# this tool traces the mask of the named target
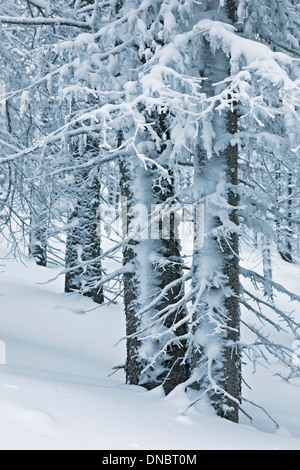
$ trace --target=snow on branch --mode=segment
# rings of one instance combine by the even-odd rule
[[[8,24],[28,26],[66,26],[90,30],[92,29],[91,25],[90,25],[85,22],[70,19],[66,18],[58,18],[60,17],[52,18],[46,18],[42,17],[34,18],[20,17],[16,17],[0,16],[0,24]]]
[[[261,275],[254,271],[241,267],[240,268],[240,272],[243,277],[252,279],[252,281],[260,283],[264,285],[267,282],[271,284],[277,291],[282,293],[288,296],[291,300],[295,300],[299,302],[300,302],[300,296],[290,291],[285,288],[280,284],[270,280],[266,281],[266,279]]]

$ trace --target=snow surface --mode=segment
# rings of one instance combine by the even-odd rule
[[[0,450],[72,450],[115,450],[141,450],[252,449],[300,449],[300,379],[294,379],[291,385],[274,376],[273,364],[270,370],[259,367],[254,376],[250,366],[245,367],[246,381],[251,384],[253,391],[246,392],[247,397],[263,406],[280,423],[280,429],[275,431],[273,423],[258,409],[245,407],[255,418],[252,426],[244,417],[239,425],[218,418],[202,404],[198,409],[192,408],[185,417],[181,412],[188,404],[186,397],[179,387],[168,397],[164,397],[161,388],[148,393],[141,387],[124,385],[123,371],[111,376],[112,367],[124,363],[125,351],[124,343],[114,346],[124,334],[124,318],[121,305],[94,309],[95,305],[89,300],[76,295],[63,294],[63,282],[60,278],[54,282],[42,284],[56,275],[56,269],[40,268],[29,262],[25,265],[7,260],[2,262],[0,278],[0,341],[5,341],[7,350],[7,365],[0,365]],[[278,260],[277,271],[289,288],[299,285],[300,265],[289,266]]]

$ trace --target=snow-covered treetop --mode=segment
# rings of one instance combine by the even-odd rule
[[[59,1],[34,0],[30,3],[37,13],[35,23],[63,18],[85,23],[92,30],[84,32],[57,22],[57,28],[67,28],[67,39],[58,37],[36,49],[36,57],[39,63],[46,58],[50,69],[46,74],[45,69],[25,91],[32,97],[42,82],[47,81],[49,96],[54,94],[70,108],[70,115],[63,126],[37,144],[36,147],[67,140],[75,134],[100,133],[102,140],[99,156],[100,160],[110,155],[135,154],[145,162],[150,157],[145,150],[140,150],[143,131],[147,131],[158,146],[161,139],[155,132],[148,118],[153,112],[171,116],[170,123],[171,146],[168,150],[167,159],[190,158],[199,142],[195,137],[202,133],[202,142],[208,154],[221,149],[220,142],[209,129],[212,116],[238,106],[241,117],[239,133],[234,139],[244,145],[253,139],[260,140],[262,146],[284,143],[291,151],[298,152],[299,138],[295,132],[299,116],[299,69],[297,57],[276,46],[284,36],[290,39],[284,47],[297,49],[297,20],[299,12],[297,2],[266,0],[257,5],[255,1],[242,0],[238,2],[237,21],[233,26],[228,10],[232,2],[218,1],[168,0],[128,0],[104,3],[76,1],[69,5]],[[216,85],[214,96],[207,96],[202,85],[208,78],[202,74],[202,58],[207,42],[214,53],[220,49],[230,58],[231,72],[223,84]],[[125,134],[122,149],[117,149],[115,136],[120,130]],[[32,21],[27,12],[26,21]]]

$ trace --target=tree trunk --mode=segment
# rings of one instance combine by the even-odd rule
[[[204,217],[205,239],[203,247],[196,247],[193,262],[193,286],[198,286],[198,292],[194,300],[194,345],[191,360],[195,381],[194,388],[199,388],[206,391],[217,414],[234,422],[238,422],[241,397],[241,361],[239,344],[240,336],[239,275],[238,217],[236,208],[238,204],[237,186],[238,182],[238,147],[229,143],[224,151],[214,152],[214,140],[212,146],[212,154],[208,155],[201,145],[195,159],[195,189],[199,189],[197,194],[206,200]],[[222,85],[214,86],[213,83],[219,83],[231,74],[229,60],[221,50],[212,53],[209,42],[205,41],[203,52],[205,66],[200,75],[208,78],[203,87],[208,97],[220,92]],[[231,112],[215,113],[211,122],[216,136],[227,136],[229,140],[237,131],[238,116],[234,108]],[[233,20],[234,2],[228,2],[228,17]],[[231,209],[225,206],[231,205]]]
[[[263,275],[267,282],[265,284],[264,289],[264,294],[267,298],[269,301],[273,301],[274,296],[273,295],[273,288],[271,283],[273,279],[272,264],[271,256],[270,241],[267,235],[263,235],[262,238],[262,246],[263,268]]]
[[[42,189],[35,187],[31,193],[31,202],[32,206],[31,211],[31,217],[29,237],[29,256],[35,260],[36,264],[43,267],[47,267],[47,258],[48,236],[48,213],[46,205],[45,197],[40,193]]]
[[[293,194],[292,185],[292,174],[291,171],[288,175],[288,183],[287,194],[288,198],[287,203],[286,218],[287,216],[287,228],[285,237],[286,239],[284,244],[285,248],[280,254],[283,260],[290,263],[293,263],[293,257],[292,244],[293,234],[292,211],[292,198]]]
[[[140,385],[150,389],[162,384],[166,394],[188,378],[188,367],[184,361],[186,354],[186,340],[178,342],[176,338],[187,334],[187,326],[181,326],[172,332],[171,327],[186,316],[185,308],[181,306],[162,319],[160,313],[165,311],[183,297],[182,274],[182,260],[180,254],[180,245],[177,238],[175,215],[171,213],[166,219],[160,218],[160,222],[151,220],[148,228],[139,239],[131,239],[126,245],[123,252],[125,265],[133,264],[133,271],[124,275],[124,300],[127,329],[127,354],[126,377],[128,383]],[[142,222],[148,223],[147,217],[151,215],[162,217],[162,213],[174,193],[173,175],[169,171],[169,177],[162,176],[154,164],[146,170],[137,158],[137,162],[121,162],[121,191],[127,202],[128,219],[123,222],[126,228],[132,223],[137,209],[145,214]],[[164,125],[159,115],[147,116],[147,121],[155,123],[156,133],[164,134]],[[159,301],[152,303],[168,285],[175,281],[175,285]],[[150,157],[156,161],[160,158],[160,153],[154,150]],[[150,141],[150,136],[145,134],[144,139]],[[166,332],[165,336],[161,335],[162,330]],[[165,343],[172,338],[168,345]],[[163,145],[160,152],[164,150]],[[143,312],[140,316],[139,311]]]
[[[43,218],[37,218],[36,216],[32,216],[31,221],[29,249],[29,256],[33,258],[38,266],[47,267],[47,244],[48,246],[47,228],[44,224]]]
[[[276,163],[275,170],[275,177],[277,185],[276,190],[277,215],[276,220],[277,242],[277,249],[279,254],[283,260],[289,263],[293,263],[292,252],[292,175],[293,174],[289,173],[288,178],[288,185],[287,192],[288,200],[287,204],[286,217],[282,220],[280,216],[280,200],[283,194],[283,177],[282,172],[280,167],[280,163]],[[282,230],[282,223],[287,224],[287,230],[285,231]]]
[[[158,293],[172,283],[181,279],[183,275],[182,265],[183,263],[180,252],[181,248],[178,238],[177,221],[175,212],[171,212],[165,221],[162,217],[159,240],[157,240],[156,249],[160,257],[163,257],[164,261],[163,266],[154,266],[157,281],[156,284]],[[165,371],[161,376],[164,386],[165,392],[169,393],[178,385],[186,381],[189,376],[189,368],[184,358],[186,354],[187,344],[187,340],[181,340],[180,344],[175,343],[167,349],[167,358],[163,364]],[[174,179],[172,173],[169,171],[169,178],[161,180],[161,187],[155,188],[156,204],[166,204],[169,210],[173,207],[167,203],[174,197]],[[179,281],[163,298],[156,307],[157,312],[162,311],[184,297],[184,287]],[[185,306],[177,308],[163,323],[163,326],[171,332],[173,325],[185,318],[187,314]],[[176,337],[183,337],[188,334],[187,323],[177,328],[174,334],[174,340]]]
[[[96,303],[100,304],[104,302],[103,286],[97,288],[97,282],[102,278],[101,246],[100,235],[98,231],[99,224],[98,219],[100,200],[100,186],[98,173],[89,173],[83,170],[79,170],[76,175],[77,191],[77,203],[73,212],[70,217],[66,245],[66,263],[65,292],[80,292],[85,296],[92,298]],[[87,147],[86,152],[90,149]]]

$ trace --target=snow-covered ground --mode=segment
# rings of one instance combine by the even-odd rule
[[[250,366],[245,368],[245,376],[253,391],[244,391],[247,397],[263,406],[281,426],[276,432],[272,423],[261,410],[244,406],[255,418],[252,425],[243,417],[241,424],[236,425],[216,417],[202,404],[199,410],[191,409],[185,417],[181,412],[187,405],[186,398],[180,389],[165,398],[160,388],[148,393],[139,387],[125,385],[122,370],[111,376],[112,367],[124,363],[125,349],[124,343],[114,346],[124,334],[124,319],[121,305],[95,309],[92,302],[77,295],[64,295],[61,278],[52,283],[43,283],[54,276],[56,270],[36,267],[31,261],[26,266],[6,259],[1,270],[0,285],[0,340],[6,343],[7,365],[0,365],[0,449],[95,449],[150,450],[167,449],[171,450],[224,449],[300,449],[300,379],[295,379],[292,384],[287,384],[274,375],[276,363],[269,369],[259,368],[254,376]],[[288,266],[278,260],[277,275],[291,290],[299,285],[300,265]]]

